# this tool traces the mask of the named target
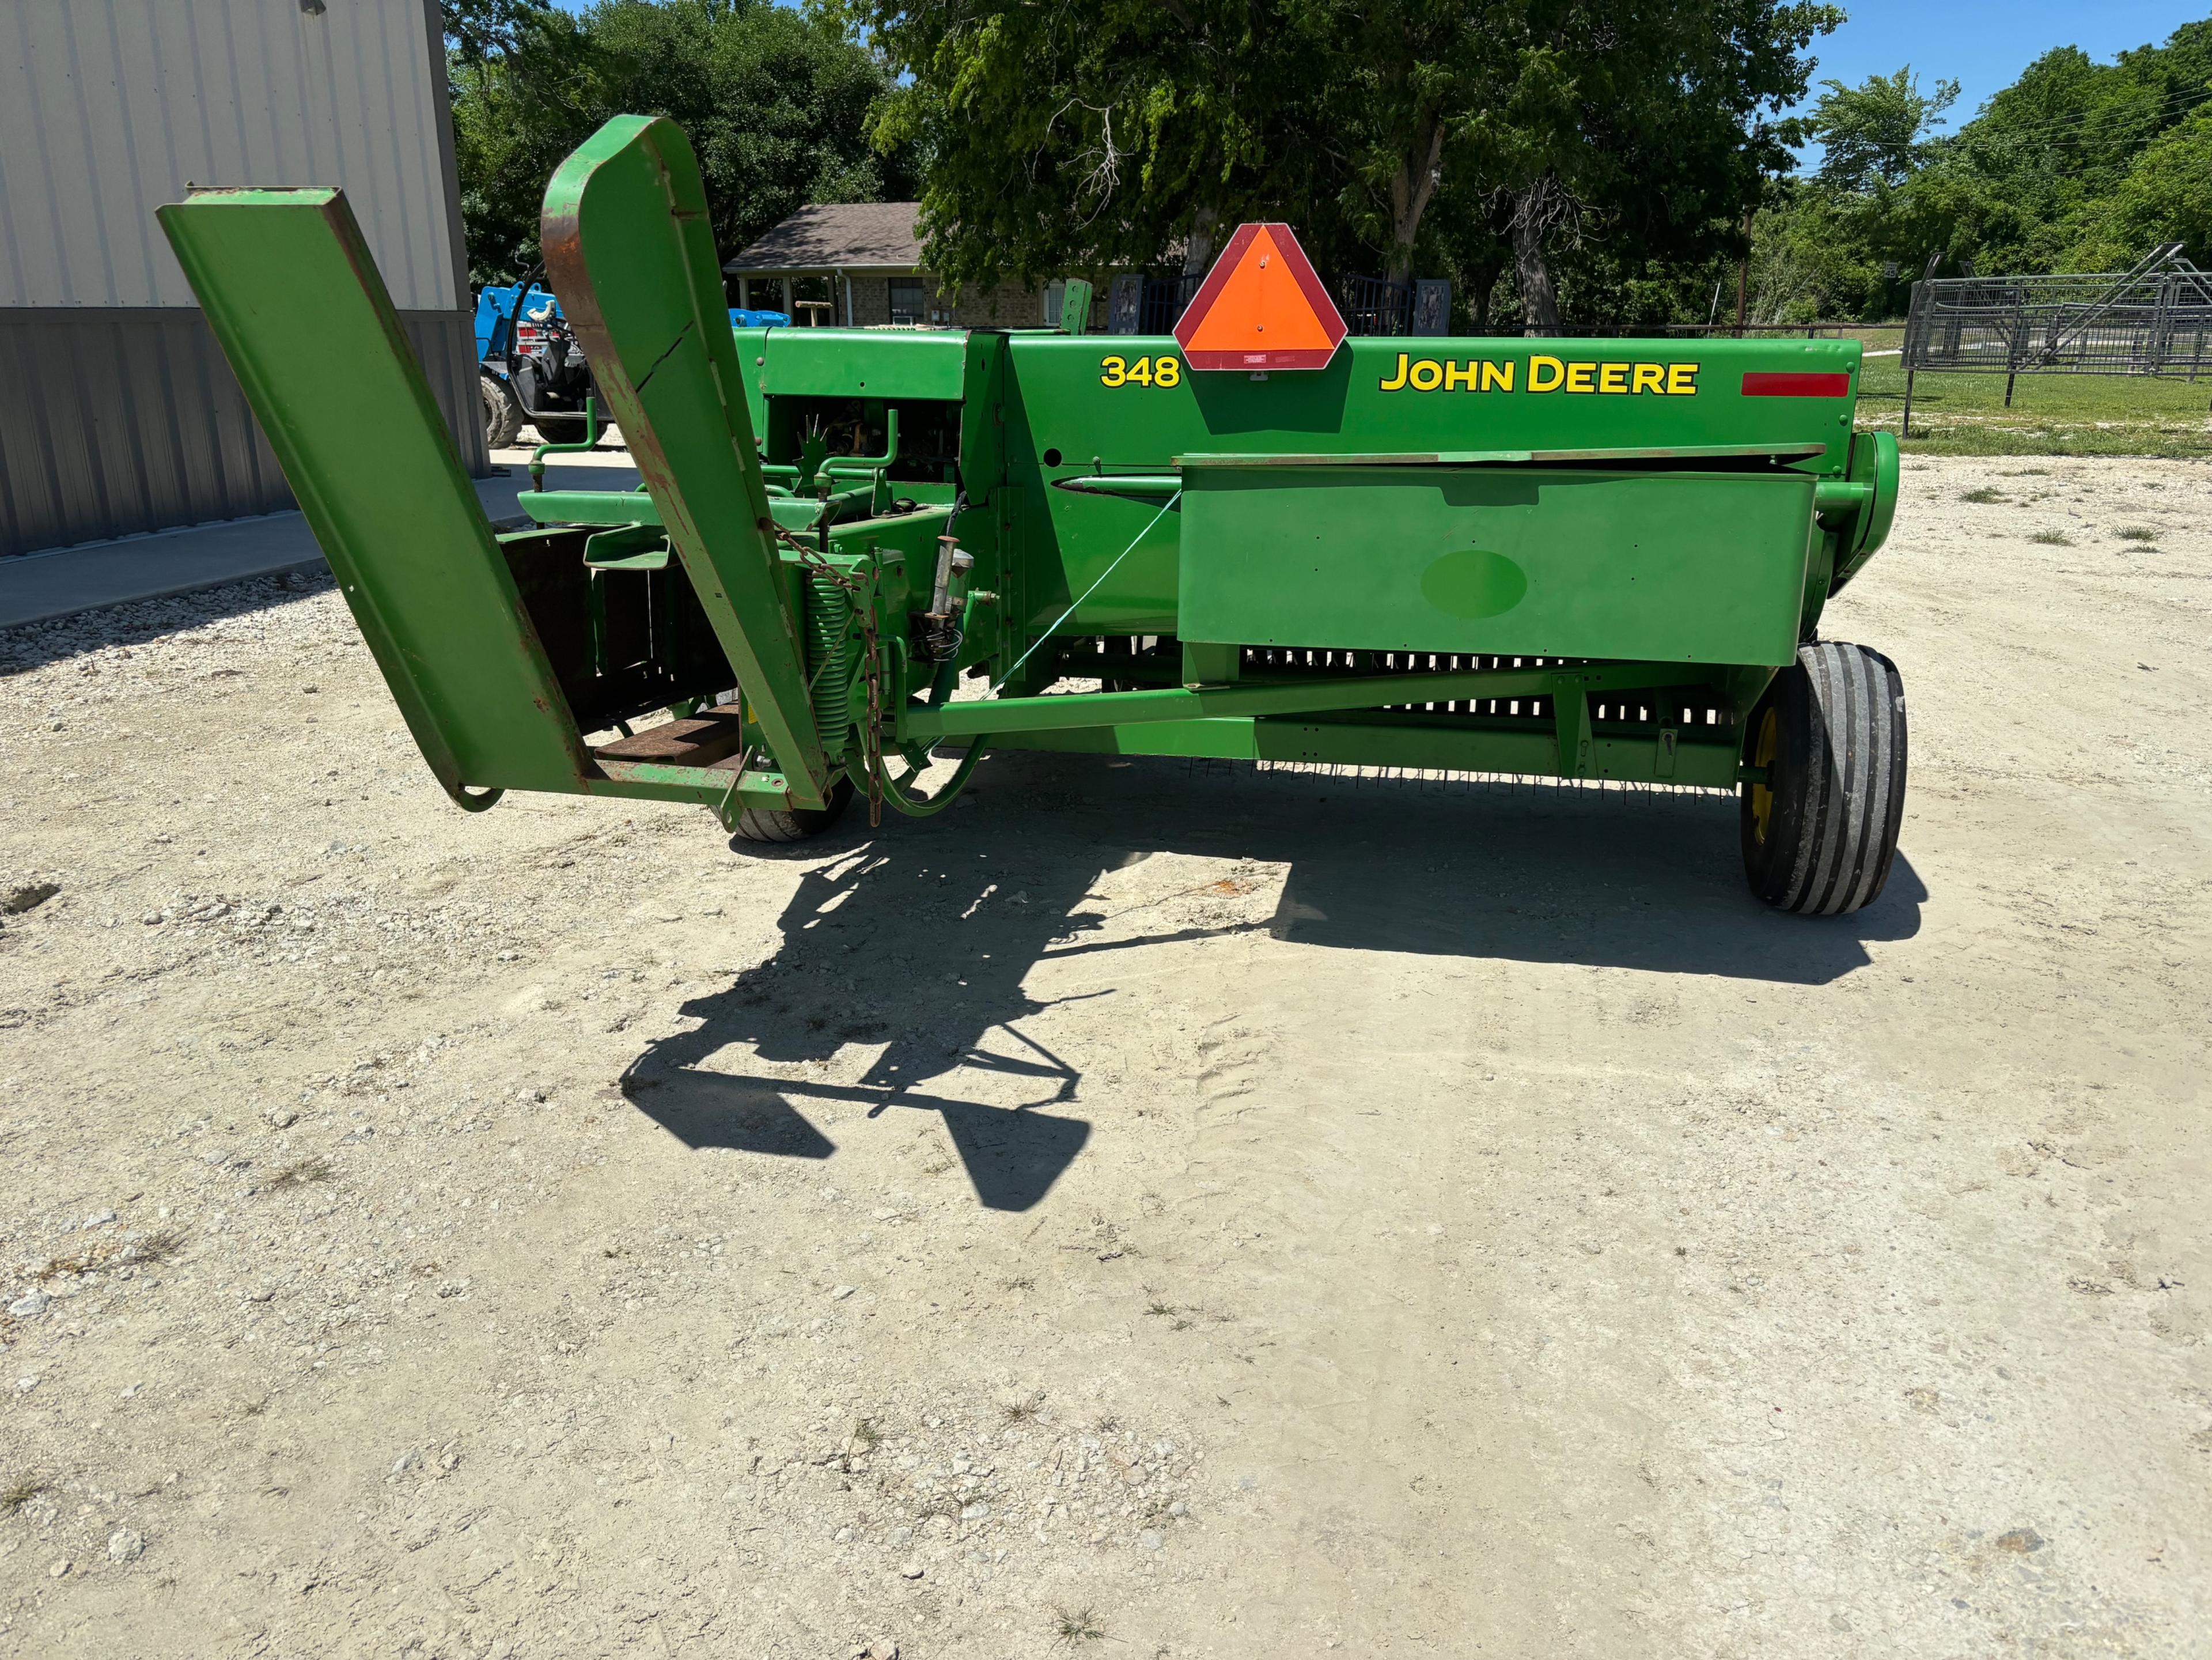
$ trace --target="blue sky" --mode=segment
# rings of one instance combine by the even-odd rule
[[[1945,131],[1954,130],[1987,99],[2012,82],[2032,61],[2056,46],[2076,45],[2101,62],[2122,50],[2160,42],[2181,23],[2212,15],[2212,3],[2173,3],[2172,0],[2107,0],[2092,6],[2043,0],[1843,0],[1849,19],[1840,29],[1816,42],[1811,51],[1819,59],[1813,88],[1831,76],[1853,85],[1871,74],[1887,74],[1909,63],[1919,76],[1923,89],[1943,77],[1960,81],[1962,91]]]

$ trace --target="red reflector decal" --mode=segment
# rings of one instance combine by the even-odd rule
[[[1747,397],[1796,397],[1831,398],[1849,396],[1850,375],[1841,373],[1818,373],[1753,372],[1743,374],[1741,393]]]

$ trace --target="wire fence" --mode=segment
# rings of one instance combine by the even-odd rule
[[[1912,372],[2139,374],[2197,379],[2212,368],[2212,280],[2168,246],[2126,273],[1929,278],[1915,283],[1906,331],[1905,367]]]

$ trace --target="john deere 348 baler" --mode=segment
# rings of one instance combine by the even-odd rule
[[[1893,439],[1852,431],[1861,347],[1855,342],[1351,338],[1284,226],[1241,228],[1171,339],[1037,331],[732,330],[693,153],[666,120],[623,117],[566,161],[548,188],[542,239],[550,279],[644,481],[638,491],[526,493],[532,528],[497,533],[482,513],[345,201],[335,190],[208,190],[161,210],[162,222],[428,763],[456,803],[479,811],[511,788],[699,803],[741,836],[786,841],[824,830],[854,794],[907,814],[937,811],[962,787],[985,748],[1249,758],[1738,788],[1749,881],[1768,903],[1808,915],[1855,910],[1881,891],[1904,800],[1906,723],[1896,670],[1872,650],[1819,639],[1822,607],[1883,542],[1899,477]],[[337,350],[356,368],[354,397],[335,410],[318,366]],[[965,749],[957,769],[927,797],[916,780],[934,751]]]

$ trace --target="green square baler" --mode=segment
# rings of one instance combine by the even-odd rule
[[[1905,715],[1895,669],[1871,650],[1818,640],[1821,608],[1881,544],[1895,508],[1894,440],[1855,431],[1857,342],[1360,338],[1333,343],[1316,369],[1197,368],[1177,340],[1037,331],[731,330],[696,161],[671,123],[623,117],[566,161],[548,190],[542,239],[551,280],[644,482],[635,492],[529,491],[530,529],[496,533],[478,506],[343,197],[334,190],[207,191],[161,210],[165,227],[428,763],[457,803],[480,810],[509,787],[701,803],[742,836],[787,841],[825,829],[855,793],[912,814],[944,806],[988,747],[1243,758],[1738,789],[1747,873],[1768,903],[1809,914],[1853,910],[1880,892],[1894,848],[1905,784]],[[336,350],[359,372],[354,397],[334,407],[318,368]],[[933,751],[965,745],[959,768],[927,798],[915,785]]]

